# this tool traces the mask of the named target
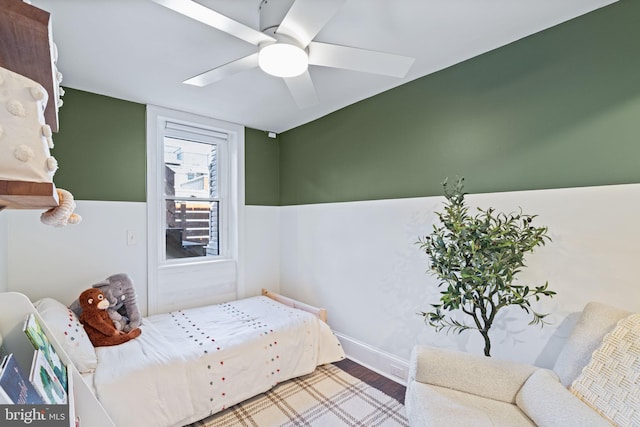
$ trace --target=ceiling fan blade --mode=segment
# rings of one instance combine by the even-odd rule
[[[406,75],[416,58],[408,57],[387,53],[331,44],[315,42],[311,42],[308,47],[309,53],[309,64],[337,68],[345,69],[402,78]]]
[[[274,38],[257,30],[243,24],[191,0],[151,0],[156,3],[166,7],[179,13],[243,40],[255,45],[266,42],[275,42]]]
[[[190,78],[184,81],[183,83],[201,87],[206,86],[227,77],[242,71],[257,67],[258,65],[258,53],[254,53],[254,54],[244,57]]]
[[[276,32],[290,37],[301,43],[305,48],[326,24],[344,4],[347,0],[296,0],[290,9]]]
[[[308,70],[298,76],[284,79],[288,87],[290,92],[299,108],[302,109],[316,105],[319,103],[315,89]]]

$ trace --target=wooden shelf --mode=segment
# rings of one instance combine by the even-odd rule
[[[58,108],[57,103],[58,85],[55,67],[52,56],[52,42],[50,30],[50,13],[28,4],[20,0],[0,0],[0,66],[29,78],[41,84],[47,92],[49,96],[45,111],[45,120],[54,133],[58,131]]]
[[[59,205],[59,201],[56,189],[54,183],[46,183],[23,181],[14,181],[0,180],[0,209],[6,208],[19,209],[32,209],[39,208],[48,209]]]
[[[54,62],[53,51],[54,47],[51,35],[51,18],[50,13],[19,0],[0,0],[0,66],[37,82],[48,92],[48,99],[44,114],[45,120],[54,133],[58,131],[58,89],[57,70]],[[59,205],[58,195],[54,184],[35,182],[8,180],[0,180],[0,210],[5,208],[22,209],[48,209]]]

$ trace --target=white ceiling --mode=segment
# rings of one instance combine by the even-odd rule
[[[311,121],[358,101],[478,55],[614,2],[616,0],[349,0],[318,34],[314,40],[416,57],[415,61],[406,78],[400,79],[358,72],[312,66],[310,72],[320,101],[319,105],[304,110],[297,107],[282,79],[267,75],[258,69],[245,71],[203,88],[182,84],[183,80],[257,51],[255,46],[181,15],[148,0],[32,0],[32,4],[52,13],[53,35],[59,51],[58,67],[64,76],[64,86],[122,99],[195,113],[260,129],[281,132]],[[247,25],[258,28],[258,7],[261,0],[198,0],[203,4]]]

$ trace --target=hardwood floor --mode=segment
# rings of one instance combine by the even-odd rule
[[[332,364],[353,376],[399,401],[399,402],[404,404],[404,400],[406,387],[355,362],[349,359],[345,359],[341,361]]]

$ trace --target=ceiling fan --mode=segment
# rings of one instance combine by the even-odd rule
[[[400,78],[404,77],[414,62],[414,58],[381,52],[313,41],[314,38],[347,0],[262,0],[259,7],[260,17],[260,31],[243,24],[191,0],[152,0],[156,3],[257,46],[257,52],[197,75],[184,81],[184,83],[199,86],[205,86],[242,71],[257,67],[269,74],[283,78],[290,92],[299,108],[306,108],[318,104],[318,98],[308,69],[309,65],[338,68],[390,76]]]

